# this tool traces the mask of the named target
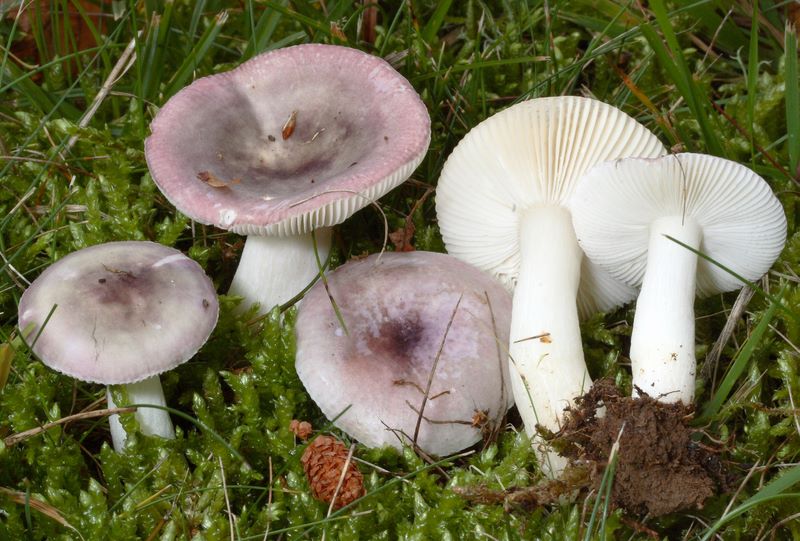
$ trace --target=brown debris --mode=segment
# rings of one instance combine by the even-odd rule
[[[338,39],[343,43],[347,43],[348,40],[347,37],[340,26],[336,22],[330,21],[330,31],[332,36]]]
[[[568,467],[560,479],[546,480],[529,487],[514,487],[504,490],[495,490],[481,485],[468,487],[454,487],[452,491],[473,504],[503,504],[505,509],[509,511],[515,508],[530,509],[550,505],[557,505],[564,497],[573,493],[577,490],[588,486],[588,473],[585,467]]]
[[[231,179],[230,181],[226,181],[221,179],[212,173],[208,171],[201,171],[197,173],[196,177],[203,182],[214,188],[227,188],[231,185],[239,184],[242,180],[238,178]]]
[[[330,436],[320,435],[311,441],[303,454],[301,461],[314,497],[326,503],[330,503],[336,493],[336,500],[332,508],[337,509],[351,503],[365,494],[363,477],[355,464],[351,461],[347,464],[348,450],[343,443]],[[340,487],[340,481],[343,469],[347,465],[347,469]]]
[[[576,400],[577,407],[569,411],[564,427],[556,436],[555,445],[563,447],[562,454],[570,458],[573,464],[587,464],[594,468],[592,486],[598,489],[613,446],[619,436],[619,450],[612,489],[612,501],[614,505],[640,515],[659,516],[685,509],[701,508],[705,500],[716,493],[717,484],[725,484],[719,471],[714,471],[708,465],[719,464],[715,454],[691,439],[695,431],[686,424],[692,418],[692,409],[682,404],[665,404],[645,395],[637,399],[622,396],[611,380],[599,380],[588,393]],[[605,405],[605,415],[597,416],[597,410]]]
[[[293,433],[299,438],[304,441],[309,438],[313,431],[312,425],[306,421],[301,421],[294,419],[290,422],[289,430]]]
[[[295,130],[296,126],[296,120],[298,112],[299,111],[293,110],[287,120],[283,126],[281,130],[281,135],[283,140],[289,139],[293,134]]]
[[[376,0],[361,0],[364,5],[363,15],[362,38],[367,44],[374,44],[377,36],[376,30],[378,13],[378,5]]]
[[[413,238],[415,231],[415,227],[413,223],[410,219],[407,219],[403,227],[389,233],[388,237],[395,247],[395,251],[402,252],[407,252],[414,251]]]

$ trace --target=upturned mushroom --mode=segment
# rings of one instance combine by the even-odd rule
[[[108,385],[123,385],[129,403],[162,406],[166,403],[158,375],[190,359],[207,340],[217,321],[218,303],[213,285],[200,266],[177,250],[152,242],[127,241],[96,245],[69,254],[47,268],[22,295],[19,305],[18,325],[34,353],[50,368],[80,380]],[[160,408],[140,407],[135,414],[142,434],[174,438],[174,429],[167,412]],[[124,447],[126,434],[117,417],[110,417],[113,446],[119,453]],[[107,393],[109,407],[114,407],[110,388]]]
[[[576,97],[536,98],[510,107],[481,122],[466,135],[446,161],[437,188],[436,209],[447,252],[497,276],[514,292],[510,343],[511,377],[515,400],[528,433],[538,443],[536,424],[557,431],[563,410],[592,385],[583,354],[578,316],[608,309],[634,298],[635,290],[616,281],[585,259],[575,237],[568,202],[580,176],[590,167],[605,160],[629,156],[658,157],[666,152],[654,134],[618,109],[595,100]],[[542,466],[554,475],[563,467],[564,460],[552,454],[545,454]]]
[[[346,263],[327,276],[327,288],[319,281],[306,295],[298,311],[296,370],[311,397],[334,424],[357,440],[370,447],[391,446],[397,448],[413,442],[426,453],[445,456],[478,442],[484,422],[498,423],[513,402],[507,384],[507,362],[504,352],[508,337],[511,303],[510,294],[487,274],[450,256],[427,252],[378,254]]]
[[[696,373],[694,302],[695,295],[705,296],[741,288],[744,283],[723,268],[729,269],[748,280],[755,280],[767,272],[784,247],[787,226],[782,206],[765,181],[751,170],[735,162],[707,155],[684,153],[652,160],[630,159],[601,164],[588,172],[575,192],[572,203],[574,224],[579,243],[589,258],[617,278],[632,286],[642,287],[637,300],[630,347],[634,395],[640,391],[666,402],[693,403]],[[697,251],[714,261],[697,257]]]
[[[245,304],[259,303],[263,312],[291,299],[316,278],[330,248],[330,229],[407,179],[424,157],[430,138],[430,121],[426,108],[409,82],[382,59],[348,47],[307,43],[261,54],[231,71],[199,79],[175,95],[160,110],[151,126],[152,134],[145,142],[145,153],[152,178],[171,203],[193,220],[249,236],[229,292],[245,297]]]

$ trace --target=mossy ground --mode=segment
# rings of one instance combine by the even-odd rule
[[[81,247],[113,240],[148,239],[180,248],[204,267],[221,293],[226,291],[243,244],[240,237],[193,223],[170,207],[148,175],[142,144],[156,109],[192,79],[231,68],[258,52],[306,41],[344,44],[389,58],[419,91],[431,114],[433,137],[427,158],[409,181],[380,201],[392,232],[414,223],[414,246],[443,252],[430,195],[447,154],[470,127],[511,103],[529,97],[568,94],[592,95],[625,110],[653,130],[669,148],[716,154],[745,163],[767,179],[783,203],[789,222],[789,240],[782,256],[757,292],[723,348],[717,367],[698,383],[698,409],[707,432],[724,443],[726,459],[743,465],[745,473],[735,493],[713,496],[701,510],[634,522],[591,494],[547,509],[468,503],[452,487],[483,486],[499,490],[533,485],[540,478],[535,458],[517,424],[505,426],[495,444],[430,465],[412,453],[355,448],[368,488],[366,498],[333,513],[311,497],[300,462],[303,446],[288,429],[292,418],[309,419],[319,431],[331,428],[305,393],[293,370],[293,309],[261,319],[234,313],[235,300],[223,297],[220,324],[197,358],[161,378],[179,431],[174,442],[134,436],[125,456],[112,452],[104,418],[62,424],[13,445],[0,445],[0,539],[317,539],[504,539],[649,538],[704,538],[716,527],[723,539],[800,538],[795,489],[800,443],[798,359],[800,238],[796,233],[800,114],[796,36],[786,24],[800,18],[793,2],[649,2],[649,8],[621,0],[582,0],[575,2],[435,1],[380,2],[374,44],[364,40],[365,6],[357,1],[108,1],[102,18],[89,16],[96,1],[48,0],[29,2],[22,18],[5,1],[0,8],[0,281],[0,376],[11,367],[0,395],[0,438],[78,413],[104,408],[102,388],[56,374],[34,359],[15,333],[17,303],[24,286],[53,261]],[[633,308],[627,307],[611,314],[599,314],[584,324],[584,344],[593,377],[609,376],[626,389],[630,385],[625,358]],[[381,248],[384,236],[383,217],[368,207],[336,230],[332,265]],[[698,301],[697,344],[700,363],[722,332],[736,293]],[[116,66],[131,42],[136,59]],[[100,91],[117,66],[108,94]]]

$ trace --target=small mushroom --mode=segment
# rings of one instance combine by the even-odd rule
[[[696,255],[695,250],[749,280],[755,280],[767,271],[781,252],[786,238],[786,219],[781,205],[765,181],[748,168],[731,161],[707,155],[684,153],[652,160],[628,159],[598,165],[585,175],[573,198],[573,220],[580,245],[591,260],[625,283],[641,288],[636,304],[630,351],[634,389],[666,402],[693,403],[695,385],[694,298],[737,289],[744,284],[718,265]],[[668,236],[689,246],[691,250],[671,240]]]
[[[296,321],[297,346],[296,369],[309,394],[334,424],[368,447],[392,446],[396,448],[413,441],[418,421],[417,446],[428,454],[447,455],[478,442],[482,431],[471,422],[476,413],[488,412],[488,418],[498,423],[512,403],[507,381],[506,347],[511,307],[510,295],[489,276],[470,265],[443,254],[418,252],[386,253],[348,262],[327,276],[329,294],[322,282],[316,284],[305,296]]]
[[[430,119],[424,104],[408,81],[382,59],[351,48],[316,44],[304,44],[264,53],[228,72],[199,79],[172,97],[159,112],[151,126],[152,133],[145,143],[145,154],[154,182],[179,211],[199,222],[249,236],[229,292],[244,297],[247,305],[258,302],[264,312],[293,298],[318,276],[318,261],[325,262],[330,246],[330,229],[407,179],[423,158],[430,140]],[[316,254],[312,234],[316,234]]]
[[[200,266],[177,250],[152,242],[128,241],[96,245],[69,254],[47,268],[22,295],[19,305],[19,327],[36,355],[50,368],[80,380],[108,385],[124,384],[129,403],[165,406],[165,401],[158,375],[190,359],[206,341],[218,319],[218,303],[213,285]],[[136,417],[143,434],[174,438],[173,426],[166,410],[143,407],[137,410]],[[113,446],[118,452],[123,449],[126,435],[117,417],[110,417]],[[115,407],[109,389],[108,406]]]
[[[656,157],[666,152],[653,133],[619,110],[596,100],[574,97],[531,99],[510,107],[483,121],[466,135],[446,161],[437,187],[436,210],[447,252],[499,277],[514,293],[510,351],[512,365],[510,373],[516,403],[528,433],[540,447],[536,425],[557,431],[564,409],[592,385],[583,356],[579,318],[632,300],[635,290],[616,281],[585,259],[575,237],[568,201],[581,175],[590,167],[605,160],[629,156]],[[542,468],[555,475],[566,462],[552,453],[543,453]]]

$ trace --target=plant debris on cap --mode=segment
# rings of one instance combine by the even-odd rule
[[[95,245],[69,254],[47,268],[22,295],[19,306],[19,327],[36,354],[49,367],[80,380],[108,384],[134,383],[171,369],[191,358],[207,339],[216,324],[218,312],[217,296],[212,283],[198,264],[175,249],[152,242],[128,241]]]
[[[481,431],[471,423],[476,412],[488,411],[488,417],[498,423],[511,403],[505,347],[508,339],[511,299],[502,286],[485,273],[448,255],[426,252],[376,254],[341,266],[328,276],[326,285],[318,282],[308,293],[300,307],[296,324],[297,343],[296,366],[299,376],[314,401],[334,424],[368,447],[389,445],[398,448],[412,441],[419,422],[417,446],[428,454],[447,455],[473,444],[481,438]],[[446,332],[446,341],[434,368]],[[346,324],[343,328],[335,310]]]
[[[384,60],[352,48],[317,44],[302,44],[261,54],[228,72],[198,79],[171,98],[161,109],[151,125],[152,134],[145,142],[146,159],[154,181],[174,206],[194,220],[244,234],[270,234],[293,235],[337,224],[405,180],[422,160],[430,141],[430,118],[414,87]]]

